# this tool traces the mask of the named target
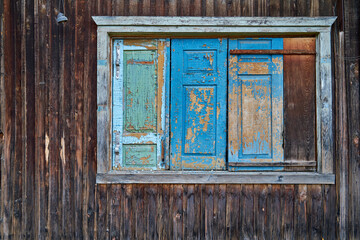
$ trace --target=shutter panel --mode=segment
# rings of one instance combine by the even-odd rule
[[[158,169],[163,167],[162,156],[162,143],[164,139],[165,113],[165,92],[164,83],[166,72],[165,62],[166,54],[166,40],[114,40],[113,87],[113,106],[112,117],[113,142],[112,146],[113,152],[113,169]]]
[[[236,163],[257,163],[283,162],[283,74],[283,55],[233,55],[229,54],[229,100],[228,123],[229,130],[228,139],[228,148],[229,170],[278,170],[283,167],[242,167],[236,166]],[[229,40],[229,50],[250,50],[283,49],[283,39],[279,38],[271,38],[267,39],[245,39]]]
[[[214,170],[225,169],[226,165],[225,159],[226,147],[226,93],[227,83],[226,78],[227,56],[227,42],[223,39],[172,39],[171,44],[171,108],[170,112],[171,132],[171,169],[189,169]]]

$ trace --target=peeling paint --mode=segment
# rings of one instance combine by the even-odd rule
[[[60,144],[61,143],[60,158],[64,166],[66,162],[65,155],[65,137],[63,132],[63,135],[61,139],[61,140]]]
[[[283,161],[282,137],[283,121],[283,57],[280,55],[230,55],[229,68],[229,132],[228,149],[230,162],[249,161]],[[230,48],[235,47],[243,47],[251,49],[256,49],[256,44],[261,43],[258,47],[261,49],[268,49],[274,46],[278,48],[282,47],[282,40],[275,39],[276,44],[272,43],[273,39],[264,41],[264,39],[259,40],[246,39],[248,40],[230,40],[229,44]]]
[[[45,136],[45,160],[47,164],[49,161],[49,138],[47,134]]]

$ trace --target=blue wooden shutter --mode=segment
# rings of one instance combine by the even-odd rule
[[[281,169],[281,167],[237,167],[232,163],[243,162],[253,163],[266,162],[283,162],[283,138],[282,134],[283,130],[283,59],[282,55],[229,55],[229,83],[228,138],[228,148],[229,170],[270,170]],[[250,50],[283,49],[283,39],[279,38],[270,38],[266,39],[243,39],[229,40],[229,50]]]
[[[155,40],[114,40],[113,53],[113,74],[112,97],[113,101],[112,110],[112,143],[113,169],[157,169],[165,167],[162,161],[163,155],[163,145],[165,137],[165,86],[167,53],[166,40]]]
[[[204,170],[225,169],[226,165],[225,159],[226,147],[226,96],[227,80],[226,76],[227,60],[227,41],[224,39],[173,39],[171,42],[171,108],[170,112],[171,124],[171,132],[170,136],[171,144],[171,169],[200,169]]]

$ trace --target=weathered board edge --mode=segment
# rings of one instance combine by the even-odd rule
[[[126,26],[130,25],[139,26],[176,26],[180,25],[191,26],[201,25],[212,26],[266,26],[270,27],[275,26],[292,26],[296,27],[301,26],[331,26],[338,17],[266,17],[230,17],[232,18],[224,17],[158,17],[138,16],[134,17],[120,16],[93,16],[92,18],[98,26],[111,26],[115,25],[120,26]]]
[[[133,171],[114,171],[113,173],[101,174],[97,174],[97,178],[96,180],[97,184],[335,184],[335,174],[303,173],[304,172],[280,173],[270,172],[266,173],[250,172],[235,173],[225,172],[205,172],[187,171],[179,172],[171,171],[155,173],[157,172]]]

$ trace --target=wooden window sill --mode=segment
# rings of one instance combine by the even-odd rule
[[[326,174],[311,172],[237,172],[215,171],[211,171],[207,172],[203,171],[111,171],[107,173],[98,173],[96,180],[97,184],[335,184],[335,174]]]

